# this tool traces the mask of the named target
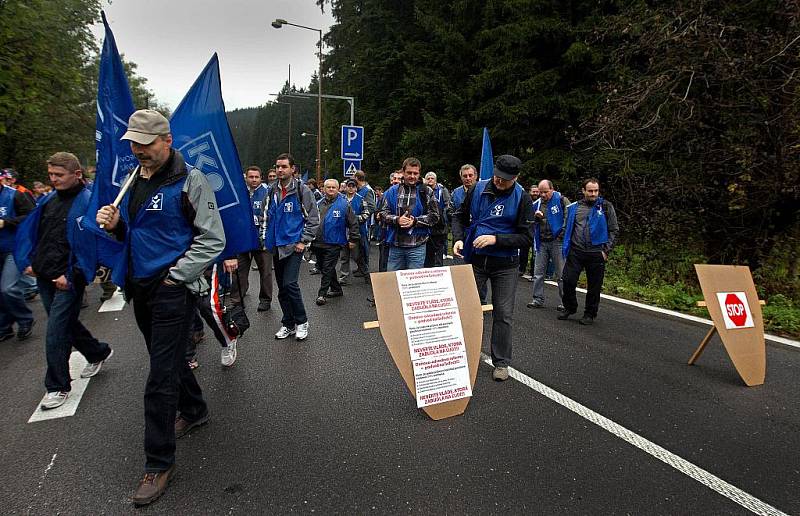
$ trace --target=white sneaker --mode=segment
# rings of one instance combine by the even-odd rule
[[[306,339],[308,335],[309,323],[305,322],[296,326],[296,340],[300,341]]]
[[[41,404],[41,408],[47,410],[56,408],[64,404],[69,396],[69,392],[58,391],[54,392],[48,392],[44,400]]]
[[[284,339],[296,333],[296,329],[294,328],[290,329],[284,326],[281,326],[280,330],[275,334],[275,338],[278,339]]]
[[[84,368],[81,373],[80,378],[89,378],[95,376],[100,371],[102,366],[104,362],[110,359],[113,355],[113,349],[111,349],[109,354],[104,360],[94,363],[88,363]]]
[[[226,347],[221,347],[221,364],[226,367],[232,366],[236,360],[237,356],[237,342],[235,339]]]

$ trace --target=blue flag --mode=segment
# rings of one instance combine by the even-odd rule
[[[258,248],[258,239],[248,192],[237,151],[228,122],[222,97],[218,57],[215,53],[173,114],[170,122],[173,139],[173,147],[181,152],[187,164],[202,171],[214,191],[225,231],[226,245],[221,257],[228,258],[240,253]]]
[[[101,264],[109,267],[116,263],[115,255],[121,250],[121,245],[107,237],[105,232],[96,227],[95,216],[98,208],[112,203],[126,177],[138,164],[128,141],[119,141],[127,128],[128,119],[135,109],[122,61],[118,52],[114,36],[108,24],[105,13],[101,11],[102,20],[105,28],[105,35],[100,61],[96,107],[96,172],[91,198],[82,224],[102,237],[97,241],[98,260]]]
[[[480,180],[491,179],[493,175],[494,163],[493,154],[488,129],[484,127],[483,132],[483,139],[480,166]]]

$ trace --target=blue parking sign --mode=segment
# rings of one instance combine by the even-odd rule
[[[361,126],[342,126],[341,141],[341,159],[346,160],[362,161],[364,157],[364,128]]]

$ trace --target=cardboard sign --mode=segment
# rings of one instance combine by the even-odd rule
[[[381,334],[393,359],[408,389],[417,400],[418,406],[435,420],[462,414],[465,410],[474,386],[478,369],[483,331],[483,316],[471,265],[461,265],[444,268],[425,269],[371,274],[372,285]],[[398,278],[403,285],[402,294]],[[432,276],[430,271],[439,271]],[[444,277],[449,274],[450,282]]]
[[[727,352],[740,376],[749,387],[764,384],[766,369],[766,356],[762,312],[749,268],[744,266],[694,264],[708,310]]]

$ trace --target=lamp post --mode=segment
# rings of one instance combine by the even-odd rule
[[[273,103],[278,104],[289,105],[289,114],[288,135],[288,153],[291,154],[291,144],[292,122],[292,104],[288,102],[273,101]]]
[[[288,25],[318,32],[319,36],[319,50],[318,95],[318,122],[317,145],[317,152],[316,175],[318,185],[321,180],[321,149],[322,127],[322,30],[297,24],[291,23],[283,19],[275,19],[271,24],[273,28],[279,29],[284,25]]]

